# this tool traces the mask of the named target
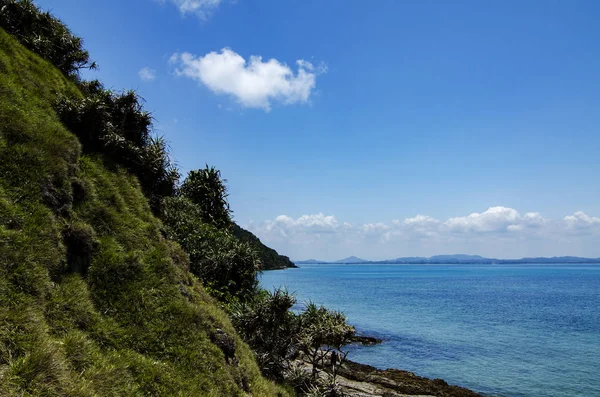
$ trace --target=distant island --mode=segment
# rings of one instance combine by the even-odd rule
[[[529,257],[518,259],[506,259],[488,258],[477,255],[454,254],[456,255],[438,255],[430,257],[402,257],[393,259],[378,261],[371,261],[352,256],[335,261],[322,261],[314,259],[293,262],[298,265],[307,264],[557,264],[600,263],[600,258],[589,258],[569,256],[553,257]]]

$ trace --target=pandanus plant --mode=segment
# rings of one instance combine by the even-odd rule
[[[83,47],[83,40],[79,37],[73,35],[63,23],[48,12],[41,11],[31,0],[0,0],[0,27],[16,37],[25,46],[51,62],[66,75],[73,78],[77,78],[79,70],[85,68],[93,69],[97,67],[96,62],[91,62],[89,54]]]

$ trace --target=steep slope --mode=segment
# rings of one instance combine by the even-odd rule
[[[249,243],[255,249],[259,256],[262,265],[260,270],[272,270],[289,268],[293,268],[297,267],[287,256],[279,255],[275,250],[264,245],[258,237],[234,223],[233,228],[233,234],[241,241]]]
[[[58,95],[79,96],[77,89],[52,65],[25,49],[0,28],[0,395],[45,396],[245,396],[272,396],[289,394],[262,378],[250,350],[236,334],[226,316],[187,269],[187,256],[178,246],[162,237],[160,222],[154,217],[136,179],[104,158],[82,156],[77,138],[63,127],[52,108]]]

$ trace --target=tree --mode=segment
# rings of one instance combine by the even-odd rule
[[[83,47],[83,40],[73,34],[63,23],[48,12],[44,12],[34,5],[32,0],[0,0],[0,27],[16,37],[24,46],[51,62],[67,76],[76,79],[81,68],[95,69],[97,65],[89,60],[89,54]]]
[[[211,294],[223,301],[228,302],[233,300],[246,301],[255,293],[258,283],[256,276],[259,265],[259,260],[256,253],[249,244],[241,242],[226,230],[220,229],[211,224],[203,222],[203,212],[198,205],[185,197],[170,197],[163,200],[161,217],[165,226],[166,236],[180,244],[188,254],[190,258],[190,270],[201,279]]]
[[[290,311],[296,301],[295,297],[284,290],[278,289],[273,292],[263,290],[247,303],[238,303],[230,307],[230,316],[235,327],[256,354],[257,360],[263,374],[272,379],[283,381],[287,372],[292,366],[292,361],[296,356],[296,349],[300,328],[300,323],[297,315]]]
[[[60,98],[55,105],[56,110],[65,126],[79,138],[84,153],[101,153],[107,159],[126,168],[138,178],[145,194],[149,199],[152,210],[156,213],[160,212],[160,203],[162,198],[175,195],[179,172],[170,157],[166,140],[152,135],[152,115],[143,109],[143,99],[133,91],[118,93],[105,89],[99,81],[81,82],[80,88],[84,98]]]
[[[316,377],[318,365],[324,366],[324,359],[334,349],[339,352],[340,364],[344,361],[347,356],[348,352],[341,351],[343,347],[351,343],[352,339],[355,334],[355,330],[353,326],[347,324],[345,315],[341,312],[329,310],[322,306],[309,302],[305,310],[300,316],[301,328],[298,345],[300,350],[304,352],[313,369],[313,378]]]
[[[203,222],[214,225],[219,228],[229,228],[231,225],[231,211],[227,200],[228,194],[225,179],[221,179],[221,172],[214,167],[209,167],[207,164],[204,169],[200,169],[195,171],[190,171],[187,177],[181,187],[181,194],[200,207]]]

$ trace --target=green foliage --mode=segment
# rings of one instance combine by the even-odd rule
[[[318,306],[310,301],[300,316],[300,320],[302,325],[300,333],[298,337],[298,349],[305,353],[306,357],[313,367],[313,378],[316,374],[317,368],[319,364],[323,367],[325,358],[330,351],[335,350],[341,353],[340,361],[342,361],[347,357],[347,352],[342,352],[343,346],[350,344],[355,333],[355,329],[346,322],[345,315],[341,312],[329,310],[322,306]]]
[[[260,261],[260,266],[261,270],[272,270],[277,269],[292,268],[296,267],[287,256],[280,255],[274,250],[266,246],[253,234],[234,223],[233,225],[232,232],[240,241],[245,242],[251,245],[257,253]]]
[[[244,396],[250,394],[257,396],[289,395],[287,391],[262,378],[249,348],[236,334],[228,318],[188,269],[189,259],[178,245],[161,236],[161,222],[153,216],[137,178],[99,151],[82,155],[79,140],[64,127],[54,109],[57,95],[80,99],[82,95],[54,66],[28,51],[0,28],[0,201],[0,396]],[[226,354],[211,336],[218,332],[235,340],[235,360],[226,360]]]
[[[202,169],[194,171],[190,171],[187,177],[181,187],[181,194],[199,206],[203,222],[219,228],[229,228],[231,225],[231,211],[227,199],[228,196],[226,184],[227,180],[221,179],[220,171],[207,165]]]
[[[218,229],[213,225],[204,222],[204,213],[200,207],[189,199],[184,197],[165,198],[162,205],[163,209],[162,218],[166,231],[167,237],[176,241],[183,247],[190,257],[190,270],[201,279],[207,288],[222,301],[239,300],[246,300],[254,293],[257,285],[256,275],[259,262],[255,252],[248,244],[241,242],[226,230]]]
[[[51,62],[64,74],[71,77],[76,77],[79,70],[83,68],[95,68],[97,64],[90,62],[89,54],[83,47],[83,41],[80,37],[74,36],[64,24],[48,12],[43,12],[30,0],[0,0],[0,27],[17,38],[24,46]]]
[[[335,381],[333,377],[327,376],[324,378],[320,378],[314,381],[313,383],[303,395],[303,397],[344,397],[345,395],[342,390],[339,384]]]
[[[303,312],[295,314],[291,310],[297,300],[285,290],[278,289],[273,292],[262,291],[248,302],[230,305],[230,317],[237,330],[254,351],[262,371],[269,378],[284,381],[302,395],[341,396],[339,387],[335,381],[335,370],[331,376],[323,378],[317,377],[317,368],[325,365],[325,359],[332,350],[339,352],[340,362],[344,361],[348,353],[342,351],[343,347],[351,343],[355,333],[354,328],[346,323],[346,318],[342,313],[309,303]],[[312,365],[312,376],[294,361],[301,356]]]
[[[301,325],[298,317],[290,311],[296,301],[294,297],[285,290],[278,289],[273,292],[262,291],[249,302],[232,305],[230,309],[230,316],[234,325],[244,339],[256,353],[258,363],[263,373],[270,378],[280,380],[286,379],[286,373],[293,368],[292,362],[296,357],[296,349]]]
[[[302,328],[300,338],[300,346],[307,351],[311,351],[326,346],[339,350],[344,346],[351,343],[355,332],[354,328],[347,324],[345,315],[340,312],[330,310],[322,306],[318,306],[310,301],[300,316],[302,324]]]
[[[63,97],[56,103],[56,109],[67,128],[78,136],[84,153],[102,153],[105,159],[117,165],[123,166],[137,176],[146,195],[149,199],[153,210],[158,213],[161,198],[174,195],[179,173],[169,156],[166,140],[162,137],[153,137],[151,133],[152,121],[151,115],[143,109],[142,99],[133,91],[118,93],[107,90],[97,81],[81,83],[84,98]]]

